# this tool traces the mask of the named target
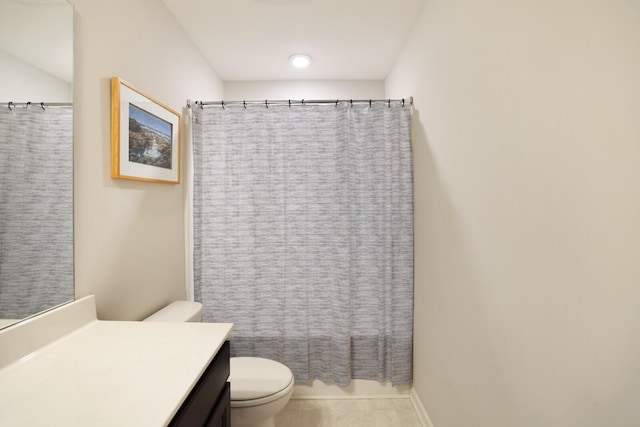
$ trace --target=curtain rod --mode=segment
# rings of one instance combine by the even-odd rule
[[[355,100],[351,99],[347,100],[343,99],[329,100],[263,100],[241,101],[195,101],[195,105],[202,107],[207,106],[219,106],[223,108],[228,105],[242,105],[246,107],[248,105],[263,105],[268,108],[269,105],[308,105],[331,104],[348,103],[352,105],[357,103],[360,104],[364,103],[370,106],[374,103],[384,103],[389,105],[393,102],[402,103],[402,106],[405,106],[405,98],[400,99],[381,99]],[[408,103],[411,107],[413,104],[413,97],[409,97]],[[191,108],[191,101],[187,99],[187,107]]]
[[[9,102],[5,105],[11,110],[17,107],[21,107],[27,109],[33,106],[39,107],[44,110],[48,107],[67,106],[71,106],[74,104],[68,102],[64,103],[34,102]]]

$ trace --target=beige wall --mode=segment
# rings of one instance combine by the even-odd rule
[[[95,294],[100,319],[139,320],[174,299],[185,299],[184,184],[173,185],[110,179],[110,103],[109,78],[119,76],[144,92],[178,111],[182,111],[187,99],[218,99],[222,93],[222,84],[161,1],[147,0],[127,1],[71,0],[75,7],[76,64],[75,77],[75,243],[76,297]]]
[[[416,227],[415,371],[414,386],[436,427],[534,427],[640,426],[640,145],[640,3],[636,1],[577,1],[429,0],[387,81],[387,97],[414,95],[416,111],[414,127]]]
[[[224,81],[224,100],[259,100],[263,99],[284,100],[290,99],[295,100],[305,99],[309,100],[326,99],[368,99],[385,98],[385,85],[383,80],[289,80],[285,81]]]

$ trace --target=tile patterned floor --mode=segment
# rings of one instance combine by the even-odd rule
[[[409,398],[399,398],[377,399],[343,399],[337,400],[309,399],[291,400],[282,412],[275,417],[276,427],[422,427],[418,417]]]

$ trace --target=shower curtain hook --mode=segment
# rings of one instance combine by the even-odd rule
[[[388,102],[388,108],[392,107],[391,106],[391,99],[389,99]]]
[[[268,104],[268,100],[265,100],[265,106],[268,110],[269,107]]]
[[[44,102],[41,102],[40,105],[42,109],[42,110],[46,110]]]
[[[225,101],[221,100],[221,104],[223,111],[225,109],[224,102]]]
[[[9,110],[13,110],[15,107],[15,106],[13,102],[8,102],[8,106]]]
[[[372,101],[370,98],[369,103],[369,107],[372,108]]]
[[[406,106],[405,105],[405,101],[403,97],[402,102],[402,107]]]
[[[243,106],[245,110],[247,107],[246,102],[247,101],[243,100]]]
[[[291,107],[291,101],[289,98],[288,103],[290,109]]]
[[[335,107],[337,108],[339,103],[339,99],[337,99],[336,102]]]
[[[29,100],[25,105],[25,109],[28,109],[30,107],[31,103]]]

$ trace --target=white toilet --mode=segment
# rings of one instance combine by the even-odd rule
[[[231,423],[231,427],[275,427],[274,416],[286,406],[292,394],[294,385],[294,378],[289,368],[278,362],[268,359],[252,357],[231,357],[230,364]],[[201,322],[202,304],[197,302],[183,301],[176,301],[145,319],[145,321],[174,322]]]

